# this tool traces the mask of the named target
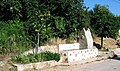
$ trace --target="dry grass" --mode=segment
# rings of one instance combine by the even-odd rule
[[[103,41],[103,47],[105,47],[107,49],[114,49],[118,47],[119,46],[115,44],[118,42],[114,39],[110,38],[104,38]],[[96,37],[94,40],[95,43],[100,44],[101,44],[101,42],[100,37]]]
[[[56,38],[54,38],[49,41],[44,44],[47,45],[56,45],[69,43],[74,43],[78,41],[74,40],[69,39],[71,38],[66,39]]]

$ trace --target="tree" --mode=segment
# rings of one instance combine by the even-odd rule
[[[96,34],[101,37],[101,47],[103,47],[103,37],[112,37],[112,38],[116,36],[113,34],[116,34],[116,30],[117,30],[115,25],[117,25],[113,23],[115,23],[114,18],[114,16],[109,10],[106,6],[102,6],[98,4],[96,4],[93,10],[92,22],[91,25],[95,31]]]
[[[21,4],[19,0],[1,0],[0,3],[0,20],[2,21],[6,21],[10,20],[19,19],[19,17],[22,15],[20,13],[22,8]]]
[[[39,45],[40,47],[40,37],[43,42],[45,40],[45,37],[47,41],[48,39],[48,38],[51,32],[50,31],[50,23],[47,23],[47,22],[50,17],[50,12],[49,11],[43,14],[39,11],[36,11],[36,15],[37,19],[36,17],[37,22],[36,20],[33,24],[35,31],[36,33],[37,31],[37,44],[36,53],[38,50]],[[44,40],[42,40],[43,38]]]
[[[52,38],[61,38],[65,39],[71,37],[71,35],[76,37],[77,34],[78,36],[80,32],[79,30],[89,25],[90,18],[88,17],[89,15],[88,11],[84,5],[83,0],[1,0],[0,3],[0,21],[1,21],[7,24],[7,22],[10,26],[14,26],[10,23],[18,23],[15,25],[20,25],[22,24],[24,28],[23,33],[24,31],[24,37],[25,37],[31,42],[33,47],[37,46],[41,46],[40,45],[39,43],[43,43],[47,41]],[[19,30],[14,27],[12,28],[17,30]],[[6,35],[4,31],[3,33],[7,36],[7,33]],[[15,21],[20,21],[18,22],[14,22]],[[9,29],[5,30],[8,31],[9,31]],[[22,32],[18,33],[21,34],[22,34]],[[5,28],[5,25],[4,27],[1,28]],[[14,21],[13,22],[9,22],[12,21]],[[1,22],[0,25],[2,25]],[[49,17],[47,16],[50,15]],[[18,39],[19,40],[20,36]],[[15,42],[17,42],[16,40]]]
[[[113,33],[116,37],[114,38],[118,38],[118,34],[119,34],[118,30],[120,30],[120,16],[116,16],[118,15],[114,16],[113,22],[114,20],[115,25],[112,25],[115,27],[115,31],[116,33],[115,34]]]
[[[27,11],[28,11],[27,13],[29,21],[29,23],[32,23],[40,21],[35,19],[38,19],[35,16],[36,12],[35,14],[36,11],[40,11],[41,13],[42,14],[48,11],[50,12],[51,18],[49,18],[47,22],[51,23],[52,24],[48,27],[53,28],[51,29],[53,32],[53,36],[51,33],[51,37],[52,36],[63,38],[67,38],[70,37],[70,34],[73,33],[79,32],[79,29],[83,28],[83,24],[85,27],[84,23],[83,23],[80,22],[83,22],[83,18],[84,20],[84,21],[85,23],[85,19],[84,19],[85,16],[85,13],[83,13],[85,8],[83,6],[83,0],[56,0],[58,1],[54,0],[44,0],[40,1],[38,0],[34,1],[32,0],[28,0],[24,2],[26,3],[24,4],[27,4]],[[36,35],[32,32],[33,34],[31,35]],[[30,29],[33,31],[35,30]],[[63,27],[62,28],[62,29],[59,28]],[[31,33],[31,32],[32,31],[28,32]],[[81,16],[84,15],[83,17]],[[43,23],[38,23],[41,24]]]

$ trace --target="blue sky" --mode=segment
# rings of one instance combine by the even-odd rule
[[[120,15],[120,0],[84,0],[85,6],[90,7],[88,8],[93,9],[95,5],[95,4],[106,5],[107,5],[110,11],[115,15]]]

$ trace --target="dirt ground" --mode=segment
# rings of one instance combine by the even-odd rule
[[[6,55],[0,54],[0,71],[15,71],[10,69],[14,68],[13,67],[9,62],[10,61],[8,61],[13,54],[8,54]]]
[[[119,46],[115,44],[118,42],[114,39],[110,38],[104,38],[103,41],[103,47],[105,47],[107,49],[113,49],[118,47]],[[101,42],[100,37],[96,37],[94,40],[95,43],[99,45],[101,44]]]

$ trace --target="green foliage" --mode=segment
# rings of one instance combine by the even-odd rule
[[[118,30],[120,27],[119,23],[120,21],[120,16],[114,16],[109,10],[106,6],[96,5],[94,9],[89,11],[88,12],[89,9],[88,8],[84,6],[84,0],[1,0],[0,3],[0,53],[3,53],[16,52],[20,53],[32,47],[41,46],[52,38],[58,38],[67,39],[69,38],[74,40],[80,33],[80,31],[83,27],[88,28],[88,27],[91,28],[92,32],[96,34],[101,37],[109,37],[116,38]]]
[[[44,53],[41,53],[41,60],[44,61],[54,60],[59,61],[60,59],[60,55],[57,53],[46,52],[42,52]]]
[[[117,17],[114,16],[109,10],[106,6],[102,6],[98,4],[99,5],[96,4],[93,11],[89,11],[89,12],[91,15],[91,26],[94,30],[95,34],[96,34],[101,37],[101,48],[103,45],[103,37],[107,37],[116,38],[117,34],[118,34],[118,30],[120,27],[118,24],[119,24],[118,21]]]
[[[84,10],[87,8],[84,8],[83,4],[83,0],[57,0],[59,1],[53,0],[49,0],[37,1],[27,0],[25,1],[23,0],[25,4],[25,6],[27,6],[24,11],[25,11],[26,15],[28,16],[27,19],[30,19],[26,21],[30,23],[28,24],[34,24],[32,25],[28,25],[28,32],[29,36],[31,36],[32,41],[36,43],[39,43],[37,42],[38,38],[38,34],[37,36],[38,30],[39,32],[40,45],[45,42],[52,38],[57,37],[65,39],[66,38],[71,37],[69,36],[73,33],[79,33],[79,30],[86,26],[85,22],[86,23],[87,23],[87,27],[88,25],[90,23],[85,21],[90,21],[87,19],[88,20],[82,18],[84,17],[82,16],[83,14],[85,18],[90,18],[85,16],[87,13],[84,13]]]
[[[24,32],[25,27],[24,29],[24,23],[19,21],[10,21],[6,22],[0,22],[0,25],[2,25],[0,28],[1,28],[0,31],[0,48],[1,52],[0,53],[4,54],[5,53],[6,54],[10,52],[16,53],[16,52],[20,53],[26,51],[24,50],[28,50],[31,46],[31,44],[27,39],[25,35],[25,30]]]
[[[79,29],[83,28],[83,26],[80,26],[84,24],[84,22],[83,23],[81,23],[83,17],[81,15],[85,14],[85,13],[83,13],[84,12],[84,8],[83,8],[83,0],[75,0],[73,1],[73,0],[58,0],[58,1],[55,1],[55,0],[49,0],[49,1],[47,1],[45,0],[45,1],[35,1],[35,3],[37,2],[37,3],[39,3],[40,5],[38,6],[38,4],[34,4],[34,1],[30,7],[28,7],[28,10],[29,8],[33,8],[29,11],[34,14],[30,14],[30,19],[33,20],[33,22],[38,22],[38,24],[41,24],[41,25],[43,24],[46,25],[46,23],[49,25],[50,24],[50,27],[51,29],[50,29],[51,30],[50,33],[47,34],[48,37],[48,34],[50,34],[49,36],[52,36],[48,38],[53,38],[53,37],[67,38],[70,37],[71,33],[76,33],[76,32],[79,32]],[[50,15],[52,16],[48,19],[49,20],[43,23],[41,23],[37,21],[41,21],[36,19],[40,19],[38,17],[35,17],[36,12],[38,12],[41,13],[38,15],[43,14],[44,15],[44,13],[47,13],[48,11],[50,11]],[[33,4],[36,5],[36,7],[33,6]],[[39,36],[43,38],[43,35]],[[34,12],[31,11],[31,10],[34,10]],[[53,34],[50,34],[50,33],[53,33]],[[50,22],[49,24],[48,22]],[[40,39],[42,39],[40,38]],[[31,1],[32,2],[32,1]],[[37,7],[37,8],[36,8]],[[84,15],[85,16],[85,15]],[[85,21],[85,20],[84,21]],[[84,25],[85,26],[85,25]],[[41,26],[42,27],[42,26]],[[77,29],[77,30],[76,30]],[[48,31],[48,30],[47,30]],[[45,32],[44,32],[45,33]],[[40,33],[41,34],[41,33]],[[45,35],[44,35],[45,36]],[[44,39],[45,40],[45,39]],[[42,42],[42,41],[41,42]]]
[[[22,6],[19,0],[1,0],[0,3],[0,20],[5,21],[16,19],[19,19],[20,15],[21,17],[20,11],[21,13]]]
[[[116,18],[114,16],[109,10],[106,6],[96,5],[95,6],[92,16],[92,24],[91,25],[95,31],[96,34],[101,37],[110,37],[114,38],[117,32],[118,32],[117,25],[119,23],[115,23],[116,21],[115,22]]]
[[[28,54],[27,56],[19,55],[11,58],[11,61],[14,63],[19,63],[23,64],[30,63],[38,62],[45,61],[53,60],[58,61],[60,60],[60,54],[56,53],[48,52],[49,51],[46,52],[42,52],[38,54]]]

